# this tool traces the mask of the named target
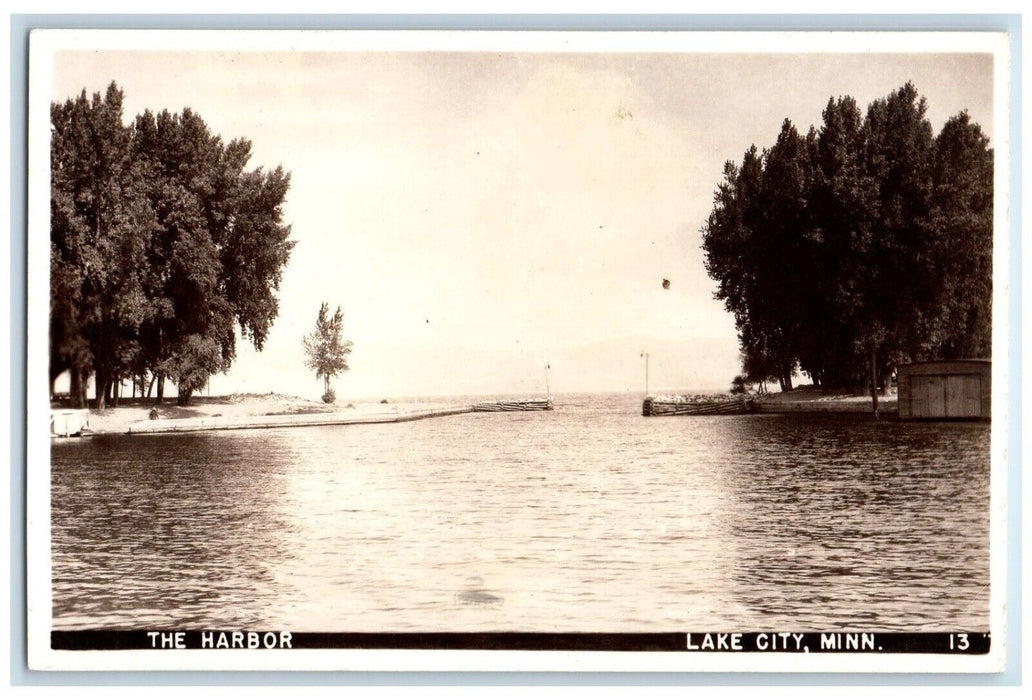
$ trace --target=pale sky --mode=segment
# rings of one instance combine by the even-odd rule
[[[303,365],[302,336],[313,328],[320,301],[344,308],[346,337],[355,342],[349,372],[333,380],[339,398],[477,394],[543,394],[547,362],[552,393],[600,390],[643,390],[643,351],[649,353],[651,390],[726,389],[739,369],[735,329],[704,269],[700,234],[726,159],[739,160],[749,145],[771,146],[786,116],[803,132],[819,122],[828,97],[849,94],[865,107],[911,79],[927,100],[934,130],[963,108],[992,137],[992,56],[987,54],[902,54],[798,55],[593,53],[219,53],[90,51],[56,54],[52,99],[103,90],[112,79],[124,90],[126,121],[145,110],[192,108],[225,140],[246,136],[253,144],[251,167],[281,165],[293,175],[284,214],[297,243],[279,289],[280,312],[261,354],[239,340],[237,361],[229,373],[212,378],[212,393],[275,391],[317,398],[323,386]]]

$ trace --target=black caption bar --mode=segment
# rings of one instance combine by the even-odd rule
[[[601,651],[714,653],[828,653],[985,655],[990,651],[990,634],[979,632],[935,633],[841,632],[653,633],[311,633],[276,631],[211,630],[169,631],[80,630],[82,631],[51,631],[51,648],[55,650],[84,651],[91,650],[192,650],[337,649],[518,650],[547,651]]]

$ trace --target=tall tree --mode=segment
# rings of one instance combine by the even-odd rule
[[[812,204],[817,245],[813,269],[814,293],[809,304],[815,319],[811,331],[823,386],[840,389],[862,387],[868,374],[867,361],[857,361],[857,353],[864,350],[858,339],[864,334],[856,312],[861,301],[866,256],[871,247],[872,231],[872,213],[877,192],[876,182],[866,171],[863,158],[863,116],[852,97],[830,98],[823,114],[823,122],[817,136]]]
[[[927,253],[932,234],[929,224],[933,131],[926,117],[927,105],[911,82],[884,98],[875,101],[869,106],[864,127],[865,165],[868,175],[878,185],[872,215],[870,246],[862,252],[862,290],[856,314],[863,320],[863,331],[857,342],[866,348],[870,359],[870,386],[874,413],[878,412],[878,386],[885,380],[892,365],[919,353],[923,318],[933,301],[937,272]]]
[[[294,242],[289,239],[290,227],[283,223],[282,207],[290,184],[290,175],[278,167],[270,171],[256,170],[240,174],[232,191],[232,213],[222,239],[217,241],[223,274],[223,287],[244,336],[250,340],[256,349],[261,350],[278,311],[278,302],[274,293],[281,280],[282,270],[288,261]],[[234,161],[249,154],[250,143],[237,141],[232,143],[227,151],[237,153],[227,158],[230,168],[235,170]]]
[[[803,311],[812,293],[811,276],[806,268],[812,263],[812,246],[809,236],[811,229],[809,201],[812,180],[808,144],[790,121],[785,119],[775,145],[764,153],[762,178],[758,194],[760,217],[754,229],[756,251],[751,266],[759,288],[751,307],[750,318],[764,326],[772,344],[771,352],[777,358],[778,372],[783,390],[791,390],[793,371],[797,363],[806,320]]]
[[[724,177],[714,196],[714,207],[702,231],[706,270],[718,283],[716,297],[724,302],[725,308],[735,317],[742,354],[747,364],[745,371],[748,376],[778,376],[783,385],[785,380],[778,369],[779,363],[770,329],[759,311],[758,299],[763,295],[760,278],[755,271],[760,264],[757,229],[763,220],[759,207],[759,196],[762,180],[762,157],[753,145],[744,153],[741,167],[728,160],[724,167]]]
[[[952,359],[961,358],[988,357],[991,351],[992,247],[993,208],[993,152],[986,137],[965,111],[948,120],[936,139],[934,149],[930,221],[935,234],[933,257],[939,274],[938,303],[926,318],[925,341],[922,348],[926,356]]]
[[[54,276],[51,291],[51,377],[67,368],[72,374],[73,400],[78,406],[84,398],[82,388],[91,369],[95,374],[96,408],[103,408],[112,383],[128,372],[135,337],[146,310],[141,276],[144,265],[145,241],[155,222],[138,186],[138,172],[130,151],[130,132],[122,123],[123,93],[112,82],[103,97],[97,92],[90,101],[84,90],[77,99],[51,106],[52,137],[51,154],[51,268]]]
[[[777,147],[760,155],[754,145],[744,154],[741,168],[730,162],[725,164],[723,181],[715,194],[713,210],[702,231],[707,271],[718,283],[716,296],[735,317],[746,375],[755,378],[777,377],[782,390],[789,390],[795,361],[790,341],[796,290],[784,285],[794,267],[794,231],[777,221],[780,212],[789,209],[797,194],[791,191],[801,176],[794,159],[799,136],[786,120]],[[782,189],[778,178],[787,178],[790,182]]]

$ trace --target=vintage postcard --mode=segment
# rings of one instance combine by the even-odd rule
[[[429,670],[1002,672],[1005,658],[1007,465],[1010,58],[1006,33],[253,31],[49,31],[31,34],[29,154],[28,561],[29,667],[40,670]]]

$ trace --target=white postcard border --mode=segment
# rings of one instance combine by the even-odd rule
[[[1006,634],[1007,530],[1007,450],[1009,435],[1009,385],[1010,153],[1010,60],[1007,34],[996,32],[680,32],[272,31],[187,30],[34,30],[30,49],[28,234],[27,475],[27,547],[29,660],[31,668],[41,670],[135,670],[572,671],[918,672],[994,672],[1003,670]],[[59,50],[156,50],[160,49],[219,51],[486,51],[615,52],[623,51],[713,53],[986,52],[994,54],[994,132],[996,195],[994,238],[993,404],[991,485],[990,626],[993,635],[991,653],[983,657],[920,655],[814,655],[627,652],[529,652],[406,650],[188,651],[68,652],[50,650],[49,635],[51,629],[49,440],[46,425],[48,288],[49,114],[52,55]]]

